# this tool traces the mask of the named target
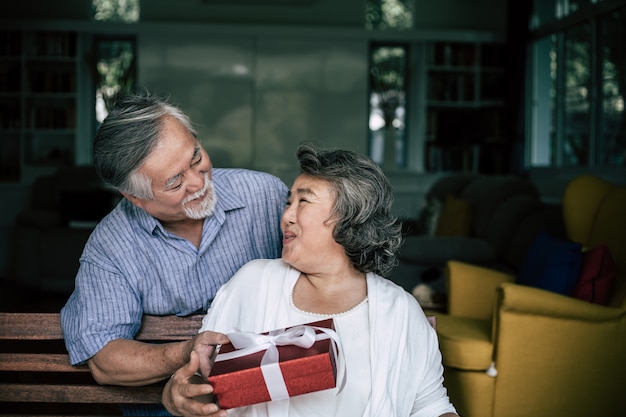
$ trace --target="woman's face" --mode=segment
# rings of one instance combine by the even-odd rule
[[[333,233],[335,222],[330,216],[335,202],[335,198],[330,184],[326,181],[303,174],[296,178],[289,193],[288,200],[282,216],[281,227],[283,234],[283,245],[282,256],[283,260],[302,272],[307,273],[314,273],[321,272],[326,268],[348,260],[345,250],[333,239]]]

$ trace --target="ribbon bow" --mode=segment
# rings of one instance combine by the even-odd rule
[[[342,349],[338,348],[340,341],[336,332],[329,328],[305,325],[300,325],[289,328],[274,330],[266,334],[243,332],[238,332],[227,333],[232,345],[238,350],[231,352],[217,354],[216,362],[245,356],[265,350],[260,366],[271,400],[279,400],[288,398],[289,394],[279,365],[279,352],[277,346],[294,345],[307,349],[319,340],[331,339],[331,347],[335,355],[338,370],[339,392],[345,384],[345,365],[343,357],[339,358],[337,352],[343,356]],[[322,332],[317,334],[316,330]]]

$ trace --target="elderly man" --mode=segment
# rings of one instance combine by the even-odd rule
[[[187,342],[152,344],[132,340],[140,327],[142,315],[187,315],[206,311],[218,289],[244,264],[255,258],[277,258],[281,252],[280,216],[287,197],[287,188],[279,179],[268,174],[240,169],[213,169],[209,156],[200,144],[188,116],[165,99],[148,94],[129,96],[120,100],[103,123],[94,139],[94,163],[100,177],[124,197],[117,207],[102,220],[91,235],[82,254],[74,291],[61,312],[62,325],[72,364],[88,363],[93,376],[100,384],[145,385],[163,380],[189,361],[191,351],[210,353],[212,346],[225,341],[225,336],[211,332],[200,334]]]

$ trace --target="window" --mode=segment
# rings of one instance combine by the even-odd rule
[[[94,70],[95,78],[95,109],[96,131],[108,114],[109,110],[117,97],[132,90],[136,83],[136,61],[135,40],[134,36],[94,36],[94,44],[95,66]],[[140,9],[140,0],[92,0],[93,19],[99,21],[114,22],[135,23],[139,21]]]
[[[405,166],[405,153],[406,135],[405,122],[407,89],[405,83],[407,76],[407,51],[405,46],[385,44],[381,45],[373,44],[370,51],[370,82],[369,153],[373,160],[382,165],[386,169],[394,169]]]
[[[127,38],[119,37],[97,37],[95,41],[96,67],[95,94],[95,107],[97,127],[102,123],[113,103],[119,95],[132,91],[136,82],[135,49],[135,40],[131,37]]]
[[[564,35],[564,89],[556,89],[564,98],[563,106],[564,114],[563,160],[562,165],[584,166],[588,164],[587,156],[590,148],[591,120],[591,92],[592,88],[590,55],[591,47],[590,24],[583,24],[566,31]]]
[[[405,124],[408,70],[408,46],[392,43],[372,43],[370,47],[370,80],[369,153],[373,160],[382,165],[388,170],[406,167],[406,133]],[[414,0],[366,0],[366,30],[408,30],[414,27]]]
[[[93,20],[102,21],[117,22],[134,23],[139,21],[140,9],[140,0],[92,0]]]
[[[618,44],[625,38],[626,16],[626,6],[610,10],[610,2],[592,1],[554,1],[553,18],[551,23],[544,3],[536,0],[535,15],[531,21],[535,38],[531,46],[529,104],[528,161],[531,166],[576,167],[626,167],[626,120],[624,110],[624,96],[626,88],[626,53]]]
[[[602,70],[600,90],[601,94],[600,117],[598,122],[600,138],[599,145],[596,150],[598,163],[602,165],[626,166],[626,116],[624,106],[626,83],[626,51],[623,46],[623,41],[626,37],[626,6],[602,17],[600,21],[600,39],[599,44],[602,46],[599,61]]]
[[[366,29],[371,30],[384,30],[388,29],[397,30],[405,30],[412,29],[414,25],[413,13],[415,5],[415,0],[366,0]]]

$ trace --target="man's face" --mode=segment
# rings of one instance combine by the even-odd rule
[[[164,222],[190,219],[201,219],[211,214],[215,206],[215,197],[211,177],[212,165],[208,155],[193,135],[178,121],[169,116],[164,122],[163,128],[157,145],[140,169],[140,173],[152,179],[152,189],[155,199],[147,200],[131,197],[131,201],[154,217]]]

